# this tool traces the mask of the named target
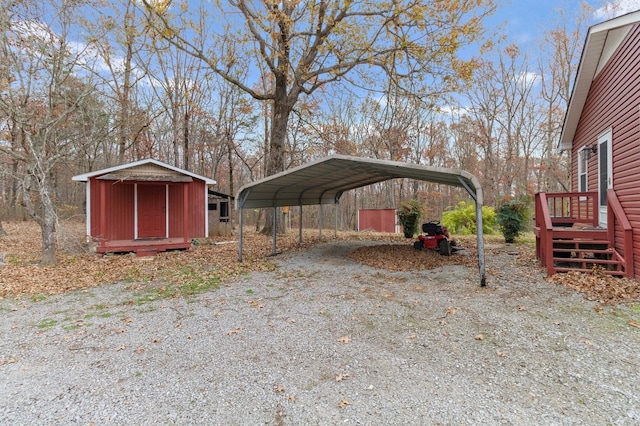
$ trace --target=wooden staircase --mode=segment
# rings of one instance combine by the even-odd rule
[[[607,229],[599,227],[596,192],[563,193],[549,194],[542,193],[536,194],[536,213],[534,230],[536,237],[536,256],[547,270],[548,275],[570,271],[589,272],[595,267],[600,267],[607,275],[633,277],[633,253],[631,228],[613,190],[608,190]]]
[[[603,238],[597,239],[586,238],[558,239],[553,239],[553,256],[552,258],[555,272],[567,272],[572,271],[587,272],[591,271],[595,267],[600,267],[605,274],[620,276],[625,275],[623,262],[610,245],[606,237],[606,230],[602,230]]]

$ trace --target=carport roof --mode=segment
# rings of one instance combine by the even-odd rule
[[[359,157],[341,155],[337,154],[290,169],[244,186],[239,191],[236,197],[237,207],[241,209],[304,205],[333,204],[338,202],[343,193],[349,190],[396,178],[409,178],[465,188],[481,206],[483,202],[482,189],[476,177],[462,170]]]

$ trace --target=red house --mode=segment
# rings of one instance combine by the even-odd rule
[[[549,275],[556,272],[574,269],[587,270],[596,265],[603,267],[606,273],[640,279],[640,159],[640,10],[593,26],[589,29],[578,70],[559,143],[560,149],[571,151],[571,182],[573,193],[541,193],[536,196],[535,230],[536,234],[536,253]]]
[[[136,252],[137,256],[150,255],[170,249],[189,249],[192,238],[199,238],[208,236],[207,192],[208,186],[216,183],[215,181],[152,159],[147,159],[75,176],[73,181],[86,182],[87,234],[96,245],[96,253],[101,254],[109,252]]]

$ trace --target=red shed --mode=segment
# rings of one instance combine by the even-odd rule
[[[189,249],[192,238],[202,238],[208,236],[207,191],[209,185],[215,185],[215,181],[163,163],[152,159],[146,159],[72,177],[74,181],[87,182],[86,190],[87,220],[87,235],[97,246],[95,251],[99,254],[110,252],[134,252],[138,255],[152,255],[158,252],[173,249]]]

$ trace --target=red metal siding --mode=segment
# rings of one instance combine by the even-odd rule
[[[395,209],[361,209],[358,213],[358,231],[371,230],[381,232],[385,232],[394,233],[396,229],[396,213]]]
[[[177,238],[183,236],[184,198],[184,189],[188,186],[188,197],[187,210],[189,225],[189,238],[201,238],[206,237],[205,232],[205,181],[196,180],[187,184],[180,184],[170,185],[169,190],[169,238]]]
[[[603,70],[594,79],[578,125],[573,144],[572,188],[577,188],[577,154],[580,148],[597,143],[597,138],[608,129],[612,129],[612,161],[613,187],[634,230],[633,242],[636,277],[640,277],[640,201],[640,127],[640,26],[636,25]],[[588,185],[590,190],[597,190],[597,154],[590,157],[588,168]],[[616,249],[623,251],[623,247],[616,245]]]
[[[134,185],[127,183],[90,179],[91,191],[91,235],[96,239],[115,240],[134,239]],[[101,230],[103,217],[105,229]],[[104,200],[104,205],[103,207],[100,200]]]

